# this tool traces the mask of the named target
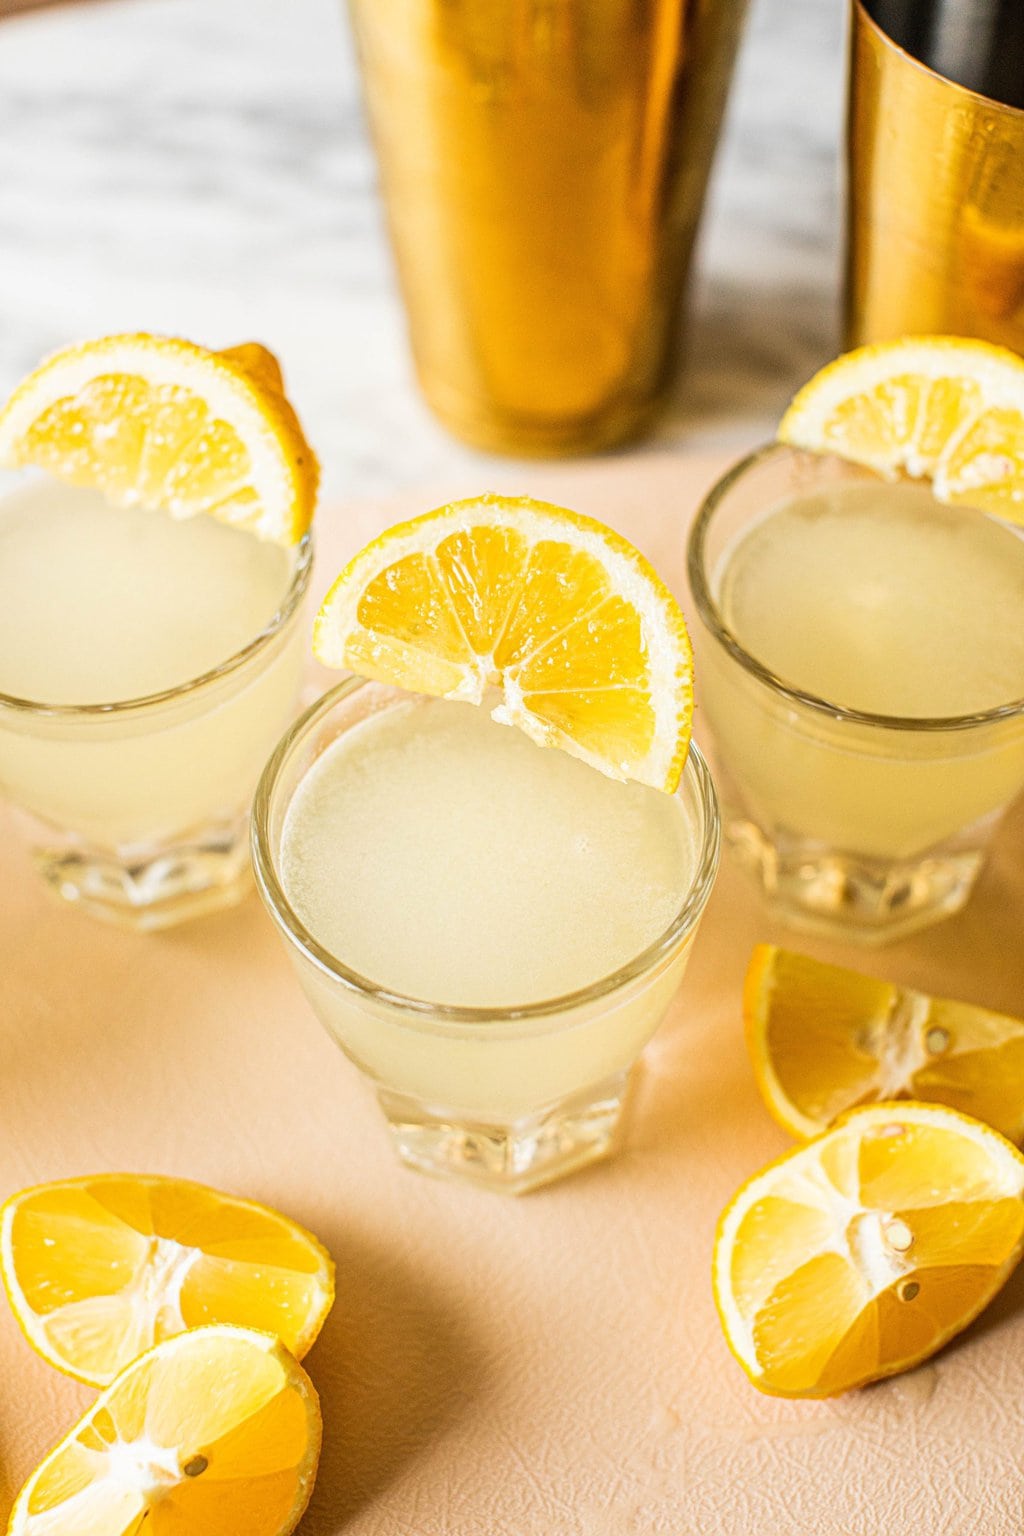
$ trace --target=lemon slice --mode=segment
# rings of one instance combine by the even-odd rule
[[[283,545],[297,542],[309,527],[316,499],[318,465],[284,392],[279,366],[272,354],[254,342],[218,354],[182,340],[139,334],[108,337],[64,349],[45,361],[18,386],[0,414],[0,466],[35,466],[73,484],[94,487],[119,506],[145,505],[182,518],[202,512]]]
[[[943,336],[927,336],[866,346],[843,355],[814,376],[795,397],[779,426],[779,440],[801,449],[831,453],[868,466],[893,479],[899,473],[930,480],[937,500],[969,504],[1011,520],[1024,522],[1024,361],[1008,350],[983,342]]]
[[[321,1439],[321,1416],[316,1392],[304,1371],[277,1340],[249,1330],[207,1326],[162,1343],[129,1366],[99,1398],[31,1476],[16,1501],[7,1536],[288,1536],[300,1519],[313,1489]]]
[[[797,1137],[814,1136],[851,1108],[867,1102],[908,1098],[943,1103],[988,1123],[1012,1141],[1024,1141],[1024,1021],[964,1003],[937,998],[771,946],[760,945],[753,952],[744,987],[744,1017],[748,1046],[760,1090],[770,1113]]]
[[[310,1348],[334,1300],[333,1261],[316,1239],[290,1220],[263,1206],[178,1179],[112,1174],[51,1183],[14,1195],[0,1211],[0,1274],[19,1325],[33,1348],[58,1369],[94,1385],[106,1385],[135,1357],[163,1339],[199,1325],[225,1322],[276,1334],[298,1358]]]
[[[692,721],[692,657],[686,626],[676,601],[639,552],[613,531],[587,517],[529,498],[486,496],[449,505],[388,530],[353,559],[329,591],[315,623],[314,652],[321,662],[420,693],[481,704],[489,688],[500,688],[503,700],[492,710],[493,719],[520,727],[538,744],[559,747],[614,778],[636,780],[671,793],[678,783],[688,748]]]
[[[714,1292],[727,1343],[755,1386],[768,1393],[796,1397],[829,1396],[896,1373],[924,1360],[963,1329],[999,1290],[1018,1261],[1024,1242],[1024,1156],[992,1129],[945,1107],[908,1102],[859,1108],[822,1136],[793,1150],[744,1184],[720,1218],[713,1257]]]

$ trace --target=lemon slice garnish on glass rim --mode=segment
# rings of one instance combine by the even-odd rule
[[[798,392],[779,425],[778,438],[791,446],[819,453],[832,453],[894,478],[899,473],[929,480],[937,500],[969,504],[1012,521],[1024,522],[1024,361],[1010,350],[983,342],[948,336],[922,336],[864,346],[841,356],[818,373]]]
[[[521,728],[540,745],[559,747],[614,778],[635,780],[669,792],[677,787],[688,748],[692,721],[692,659],[689,638],[678,604],[645,559],[622,537],[594,520],[531,498],[484,496],[446,506],[386,531],[357,555],[334,583],[316,619],[313,650],[320,662],[416,692],[479,704],[492,688],[502,693],[492,717]]]
[[[284,391],[277,359],[256,342],[214,353],[187,341],[144,334],[110,336],[66,348],[49,357],[17,387],[0,413],[0,467],[34,466],[72,484],[99,489],[114,505],[155,507],[180,518],[203,512],[266,539],[288,545],[299,541],[309,526],[316,501],[318,464]]]
[[[134,1358],[165,1338],[199,1325],[221,1323],[258,1329],[276,1335],[300,1359],[313,1343],[334,1300],[334,1266],[327,1252],[311,1234],[270,1208],[170,1177],[105,1174],[42,1185],[14,1195],[0,1211],[0,1273],[19,1326],[34,1349],[59,1370],[94,1385],[106,1385]]]
[[[246,1329],[205,1327],[169,1339],[131,1364],[103,1393],[29,1478],[12,1509],[7,1536],[185,1536],[289,1536],[301,1517],[312,1493],[321,1443],[321,1416],[317,1395],[307,1375],[276,1338]]]
[[[744,1016],[747,1042],[760,1091],[770,1112],[790,1133],[803,1138],[818,1134],[851,1108],[867,1102],[908,1098],[943,1103],[989,1124],[1015,1143],[1024,1139],[1024,1021],[974,1005],[934,997],[773,946],[757,945],[751,957],[744,989]]]
[[[1009,1277],[1024,1247],[1024,1155],[991,1128],[945,1107],[906,1102],[857,1108],[828,1131],[769,1165],[742,1186],[720,1218],[713,1257],[714,1296],[729,1347],[755,1386],[770,1394],[795,1397],[827,1397],[905,1370],[931,1355],[975,1318]]]

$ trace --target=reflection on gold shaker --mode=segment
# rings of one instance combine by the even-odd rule
[[[1024,352],[1024,111],[992,101],[942,77],[904,52],[875,24],[859,0],[853,0],[848,133],[848,197],[846,327],[848,346],[915,333],[949,333],[982,338]]]
[[[677,307],[695,235],[746,0],[349,0],[390,228],[420,383],[435,412],[459,435],[483,446],[538,453],[584,451],[629,435],[647,416],[669,374]]]

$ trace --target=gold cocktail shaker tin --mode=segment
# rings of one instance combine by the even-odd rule
[[[950,333],[986,339],[1024,353],[1024,111],[948,78],[901,47],[876,20],[880,6],[851,0],[851,36],[847,147],[847,219],[845,323],[847,346],[918,333]],[[977,32],[979,7],[961,4],[956,20],[965,56],[976,60],[984,43],[997,60],[1001,37]],[[941,27],[950,17],[939,15],[925,36],[941,39]],[[1018,61],[1024,90],[1024,56]]]
[[[414,362],[424,396],[438,417],[463,440],[501,452],[553,455],[593,451],[641,431],[669,383],[679,331],[678,317],[747,0],[348,0]]]

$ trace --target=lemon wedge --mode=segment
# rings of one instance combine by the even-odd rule
[[[1024,1156],[990,1127],[944,1107],[904,1101],[855,1109],[833,1128],[769,1165],[743,1185],[720,1218],[712,1261],[715,1298],[728,1345],[755,1386],[768,1393],[796,1397],[829,1396],[905,1370],[931,1355],[975,1318],[1008,1278],[1024,1248]]]
[[[284,391],[277,359],[255,342],[215,353],[187,341],[142,334],[109,336],[63,349],[47,359],[17,387],[0,414],[0,466],[35,466],[69,483],[99,489],[113,504],[155,507],[180,518],[204,512],[267,540],[293,545],[307,532],[313,514],[319,474],[317,462]]]
[[[40,1185],[11,1197],[0,1212],[0,1274],[19,1325],[34,1350],[60,1370],[93,1385],[105,1385],[144,1350],[177,1333],[204,1324],[234,1324],[275,1334],[300,1359],[316,1337],[334,1300],[334,1267],[328,1254],[312,1235],[272,1209],[189,1182],[166,1177],[107,1174]]]
[[[166,1341],[131,1364],[105,1391],[31,1476],[14,1504],[7,1536],[258,1536],[288,1536],[299,1521],[312,1493],[321,1441],[321,1417],[317,1395],[308,1377],[277,1339],[252,1331],[227,1327],[204,1327]]]
[[[865,346],[844,354],[819,372],[799,391],[782,419],[777,436],[786,444],[815,452],[836,454],[893,478],[900,473],[929,480],[937,500],[969,504],[1012,521],[1024,522],[1024,360],[1009,350],[983,342],[948,336],[923,336]]]
[[[490,689],[502,692],[492,717],[520,728],[541,745],[559,747],[616,779],[635,780],[669,792],[678,787],[692,728],[692,652],[679,605],[642,556],[625,539],[594,520],[531,498],[484,496],[446,506],[388,530],[357,555],[334,583],[316,619],[313,651],[321,662],[423,694],[481,704]]]
[[[794,1135],[805,1138],[821,1132],[848,1110],[866,1102],[906,1098],[943,1103],[988,1123],[1014,1143],[1024,1141],[1024,1021],[974,1005],[938,998],[772,946],[760,945],[753,951],[744,987],[744,1018],[747,1042],[761,1094],[774,1117]]]

